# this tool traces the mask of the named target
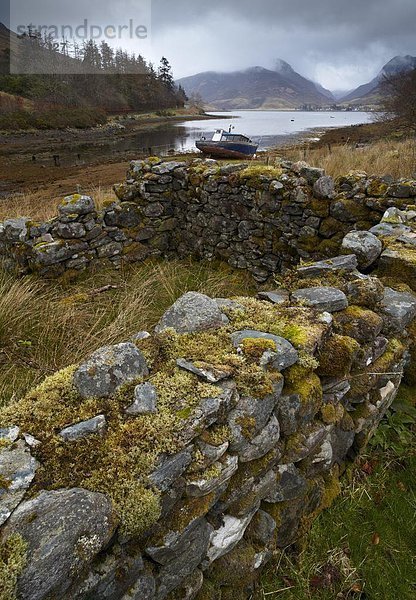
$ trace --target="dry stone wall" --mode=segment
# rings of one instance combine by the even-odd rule
[[[99,349],[82,363],[52,376],[22,400],[0,411],[0,536],[3,579],[16,583],[15,594],[19,600],[179,600],[242,600],[251,597],[260,572],[276,550],[288,547],[303,535],[312,521],[338,494],[340,473],[362,448],[393,401],[401,381],[412,337],[409,333],[416,314],[416,296],[386,287],[377,279],[359,272],[355,254],[299,267],[288,279],[288,286],[261,292],[258,298],[212,299],[192,291],[179,299],[163,316],[153,333],[139,332],[122,344]],[[331,287],[319,285],[318,278],[331,279]]]
[[[224,164],[209,160],[195,160],[191,162],[161,162],[157,159],[132,162],[125,183],[115,187],[118,201],[110,202],[103,210],[97,210],[91,197],[76,195],[65,198],[59,207],[59,217],[46,223],[36,223],[27,218],[9,219],[0,225],[0,253],[6,266],[49,276],[59,276],[66,272],[76,273],[90,266],[112,265],[117,268],[124,263],[140,261],[152,256],[175,257],[194,256],[198,258],[224,260],[234,267],[250,271],[258,282],[264,282],[273,274],[300,261],[338,255],[344,235],[353,230],[368,230],[380,223],[386,209],[408,207],[416,202],[416,182],[411,180],[394,181],[390,178],[369,177],[364,173],[353,172],[335,182],[322,171],[302,163],[281,162],[275,167],[241,164]]]

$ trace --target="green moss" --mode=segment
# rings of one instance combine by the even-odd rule
[[[262,189],[264,182],[268,180],[269,181],[280,178],[283,173],[282,169],[276,167],[261,165],[252,165],[240,171],[236,175],[240,184],[245,184],[256,189]]]
[[[159,494],[152,490],[146,488],[138,482],[129,482],[129,485],[124,489],[117,490],[118,498],[114,498],[118,510],[122,517],[121,533],[130,536],[136,537],[141,535],[152,524],[156,523],[159,519],[161,515],[160,498]]]
[[[405,349],[404,345],[397,339],[390,340],[386,350],[382,357],[381,357],[366,369],[359,373],[354,373],[349,379],[351,388],[349,394],[352,398],[361,398],[367,393],[368,393],[382,375],[386,373],[391,373],[393,367],[403,356]]]
[[[297,244],[298,248],[303,251],[309,253],[307,254],[312,254],[316,253],[318,247],[321,241],[318,235],[302,235],[298,237]]]
[[[367,194],[370,196],[380,197],[385,195],[388,189],[388,184],[383,181],[379,179],[372,179],[368,185],[367,190]]]
[[[356,305],[351,305],[346,309],[336,314],[334,320],[336,331],[340,334],[354,339],[361,344],[371,342],[379,333],[383,325],[383,320],[381,316],[374,312]]]
[[[324,258],[334,257],[340,254],[340,250],[341,244],[340,242],[332,239],[327,239],[329,240],[324,240],[319,244],[318,249],[318,254]]]
[[[16,589],[18,577],[22,572],[26,564],[27,544],[19,534],[14,534],[0,542],[0,594],[1,600],[16,600]]]
[[[240,426],[242,435],[248,440],[252,440],[254,436],[256,431],[256,427],[257,423],[255,418],[247,416],[241,416],[236,419],[236,424]]]
[[[328,200],[318,199],[313,198],[310,207],[312,211],[316,216],[321,217],[326,217],[329,215],[330,203]]]
[[[319,366],[318,371],[319,375],[336,378],[345,376],[350,372],[353,362],[360,349],[360,346],[357,341],[347,336],[334,335],[325,343],[319,354]]]
[[[313,511],[308,514],[304,515],[301,519],[299,531],[299,537],[302,538],[308,533],[314,522],[323,511],[331,507],[336,498],[341,494],[341,487],[339,477],[339,469],[338,465],[335,465],[329,474],[317,480],[320,490],[321,498],[318,506]],[[310,486],[315,484],[316,482],[310,482]]]
[[[165,521],[163,527],[163,532],[159,533],[156,539],[152,540],[152,544],[157,545],[159,543],[163,543],[163,535],[171,531],[180,532],[184,531],[188,525],[198,518],[206,515],[215,503],[217,499],[215,491],[209,494],[199,498],[189,498],[185,500],[181,500]]]
[[[307,350],[315,347],[323,332],[324,326],[318,322],[314,311],[307,308],[299,307],[276,306],[268,302],[246,297],[237,297],[236,301],[244,307],[245,311],[234,311],[228,314],[233,330],[239,330],[250,329],[273,334],[284,338],[291,342],[295,347]]]
[[[217,447],[222,445],[226,442],[231,438],[231,432],[229,427],[224,425],[214,425],[204,431],[201,435],[201,439],[206,443]]]
[[[276,351],[277,347],[274,341],[270,339],[254,338],[246,338],[242,340],[240,345],[245,355],[256,360],[260,360],[260,359],[266,351]]]
[[[206,578],[205,578],[202,586],[196,597],[196,600],[221,600],[221,592],[218,585],[217,586]]]
[[[172,361],[164,362],[164,370],[159,371],[148,380],[156,387],[158,395],[158,412],[154,415],[145,415],[130,419],[124,415],[124,408],[132,403],[134,388],[141,380],[134,381],[120,388],[111,399],[82,399],[77,393],[72,383],[75,367],[71,367],[49,378],[21,401],[1,411],[0,422],[5,425],[16,424],[43,443],[33,451],[41,464],[31,491],[32,495],[42,489],[55,489],[78,486],[105,493],[111,498],[121,520],[121,529],[138,536],[143,525],[149,526],[159,518],[160,512],[158,494],[149,488],[147,476],[155,467],[157,460],[161,453],[172,454],[183,448],[180,435],[183,428],[183,420],[190,415],[201,399],[218,395],[218,388],[202,382],[196,376],[178,369]],[[68,425],[92,418],[98,414],[105,414],[107,421],[106,435],[94,435],[69,444],[64,442],[58,435],[59,431]]]
[[[311,418],[317,414],[322,404],[322,389],[319,377],[313,373],[307,373],[305,369],[299,368],[296,365],[287,371],[289,371],[285,386],[284,393],[288,395],[298,395],[301,402],[300,416]]]
[[[356,306],[362,306],[373,310],[383,296],[383,284],[376,278],[372,276],[371,280],[365,280],[357,279],[351,282],[351,286],[350,289],[352,300]]]
[[[229,596],[231,599],[238,598],[238,592],[244,593],[244,589],[248,584],[252,582],[256,575],[255,571],[253,567],[255,560],[256,550],[244,540],[239,543],[236,547],[224,556],[216,560],[207,573],[208,578],[216,584],[222,587],[233,586],[234,595]],[[241,598],[247,597],[243,594]]]
[[[2,475],[0,475],[0,490],[6,490],[10,488],[12,481],[6,478]]]
[[[382,261],[379,267],[379,275],[382,277],[387,277],[394,282],[404,283],[410,287],[413,291],[416,290],[416,250],[412,247],[394,242],[389,244],[388,245],[388,249],[395,252],[396,255],[394,259],[390,259],[387,261]]]
[[[326,424],[334,424],[339,422],[343,419],[344,415],[344,409],[342,405],[325,404],[321,408],[320,413],[322,421]]]

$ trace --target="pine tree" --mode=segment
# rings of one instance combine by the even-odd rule
[[[158,78],[161,83],[170,91],[174,91],[174,81],[172,73],[172,69],[170,64],[166,57],[162,57],[160,63],[158,70]]]

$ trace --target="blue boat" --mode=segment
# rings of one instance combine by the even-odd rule
[[[249,138],[241,134],[231,132],[232,126],[230,126],[230,130],[227,132],[222,129],[217,130],[214,134],[211,140],[206,140],[204,137],[196,142],[196,147],[203,153],[213,157],[226,158],[240,158],[245,159],[254,157],[259,146]]]

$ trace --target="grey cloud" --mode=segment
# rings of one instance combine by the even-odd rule
[[[142,46],[135,40],[123,40],[122,45],[131,51],[141,52],[156,63],[163,53],[170,59],[177,77],[205,70],[233,70],[258,65],[272,67],[276,58],[283,58],[304,75],[313,78],[330,87],[354,87],[374,76],[385,62],[397,54],[416,54],[414,27],[416,20],[416,0],[87,0],[74,0],[70,2],[51,0],[12,0],[12,5],[26,7],[28,12],[35,10],[38,21],[82,22],[84,17],[92,17],[99,25],[139,18],[140,8],[151,1],[152,15],[152,45]]]

